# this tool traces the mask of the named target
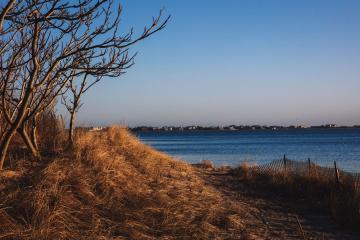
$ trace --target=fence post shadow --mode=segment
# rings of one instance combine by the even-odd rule
[[[339,171],[337,167],[336,161],[334,161],[334,168],[335,176],[335,180],[337,187],[339,184]]]

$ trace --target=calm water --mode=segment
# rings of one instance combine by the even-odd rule
[[[218,165],[236,165],[245,160],[260,164],[281,158],[285,153],[289,159],[301,160],[305,160],[309,157],[314,161],[322,165],[332,165],[335,159],[342,169],[350,171],[360,171],[360,129],[300,129],[298,130],[287,130],[273,131],[269,130],[245,131],[220,131],[186,132],[140,132],[134,133],[144,142],[159,150],[167,153],[172,156],[186,161],[191,163],[195,163],[208,158]]]

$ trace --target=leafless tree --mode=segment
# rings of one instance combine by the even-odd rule
[[[91,76],[86,73],[84,75],[75,79],[70,79],[63,94],[61,99],[62,103],[70,114],[69,126],[69,130],[68,135],[69,146],[73,146],[74,141],[75,115],[81,107],[83,103],[81,101],[81,97],[93,86],[103,78],[101,76],[93,77],[90,80]]]
[[[39,156],[38,150],[27,131],[29,124],[36,126],[36,117],[51,106],[67,85],[79,77],[88,76],[99,78],[106,76],[115,77],[121,75],[125,69],[132,65],[134,56],[129,54],[130,46],[164,28],[169,18],[162,19],[161,12],[152,22],[139,36],[135,37],[132,29],[124,34],[120,34],[120,23],[121,7],[110,0],[80,0],[76,1],[64,0],[20,0],[16,1],[8,1],[1,11],[1,23],[0,88],[0,104],[1,116],[6,122],[6,126],[3,130],[0,140],[0,170],[3,166],[9,145],[15,133],[19,131],[34,156]]]
[[[11,11],[16,1],[17,0],[7,0],[9,1],[4,1],[5,4],[4,5],[2,9],[1,8],[0,17],[0,32],[4,31],[3,30],[3,23],[5,19]]]

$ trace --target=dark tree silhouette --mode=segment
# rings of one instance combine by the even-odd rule
[[[81,0],[77,1],[63,0],[23,0],[14,1],[8,0],[1,9],[0,28],[0,99],[1,119],[4,119],[5,123],[1,130],[0,147],[0,170],[3,166],[9,145],[15,133],[20,132],[27,146],[35,157],[40,157],[36,142],[36,124],[38,116],[52,105],[55,101],[71,83],[90,76],[100,80],[103,76],[115,77],[120,76],[124,70],[132,65],[134,56],[129,54],[129,47],[137,42],[146,38],[165,27],[169,17],[162,20],[161,12],[152,22],[140,35],[135,37],[132,29],[126,33],[120,33],[120,26],[121,6],[110,0]],[[31,138],[27,132],[32,128]]]

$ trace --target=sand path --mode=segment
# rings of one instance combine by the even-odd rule
[[[227,170],[218,170],[197,168],[199,175],[205,182],[209,186],[214,188],[218,191],[227,199],[241,206],[246,214],[243,219],[246,226],[246,230],[249,234],[249,239],[360,239],[360,234],[347,232],[341,229],[331,218],[331,216],[311,208],[304,203],[291,201],[268,191],[262,191],[256,190],[240,181]]]

